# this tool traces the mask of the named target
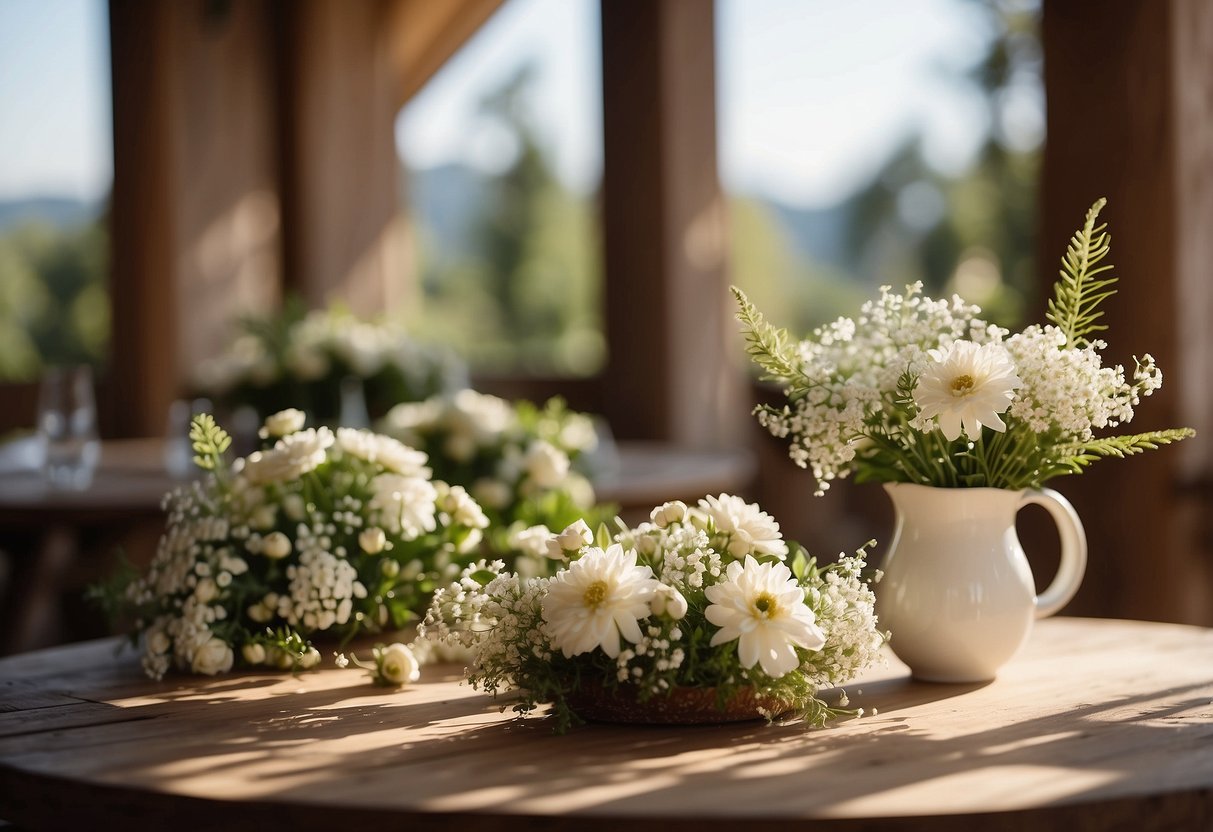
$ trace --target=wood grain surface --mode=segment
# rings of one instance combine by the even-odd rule
[[[397,692],[371,686],[360,671],[328,669],[296,676],[241,672],[220,678],[174,677],[158,683],[142,678],[133,652],[114,655],[115,641],[94,642],[17,656],[0,662],[0,817],[24,828],[341,829],[357,823],[428,829],[621,829],[710,829],[760,821],[765,829],[1213,829],[1213,631],[1176,625],[1060,618],[1041,622],[1024,651],[989,685],[943,685],[915,682],[896,659],[847,689],[853,702],[870,713],[817,731],[796,723],[667,728],[591,724],[559,737],[546,716],[519,718],[463,684],[458,666],[427,666],[419,684]]]

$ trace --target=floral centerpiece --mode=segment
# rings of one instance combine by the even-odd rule
[[[789,455],[797,465],[811,469],[821,495],[835,479],[854,473],[857,481],[902,482],[948,487],[988,487],[1010,489],[1037,487],[1057,476],[1078,473],[1100,458],[1129,456],[1193,435],[1188,428],[1099,437],[1097,432],[1129,423],[1140,400],[1161,387],[1162,373],[1148,353],[1138,360],[1129,376],[1121,365],[1103,366],[1100,304],[1115,292],[1109,265],[1100,265],[1109,251],[1109,234],[1096,223],[1103,199],[1090,208],[1083,228],[1073,236],[1046,316],[1050,324],[1029,326],[1017,334],[982,320],[980,308],[954,296],[948,301],[924,298],[920,282],[898,294],[883,286],[878,300],[864,304],[857,319],[842,317],[799,342],[767,322],[739,289],[734,289],[751,356],[769,379],[783,385],[788,405],[758,407],[757,418],[773,435],[790,440]]]
[[[1014,334],[981,318],[981,310],[957,297],[933,301],[915,283],[899,294],[884,286],[877,301],[864,304],[857,319],[841,318],[798,342],[767,322],[739,290],[734,289],[751,355],[769,378],[783,385],[787,404],[757,408],[758,419],[773,435],[790,440],[790,458],[813,471],[820,496],[834,480],[854,473],[857,481],[883,482],[897,513],[893,538],[882,565],[886,577],[878,594],[881,622],[892,630],[891,647],[920,679],[949,682],[987,682],[1024,644],[1036,619],[1057,613],[1077,592],[1087,559],[1086,533],[1076,512],[1063,495],[1042,486],[1055,477],[1078,473],[1102,458],[1130,456],[1193,435],[1185,428],[1106,436],[1101,433],[1130,423],[1141,400],[1160,388],[1163,376],[1149,353],[1136,360],[1130,374],[1120,365],[1104,366],[1100,304],[1116,291],[1108,267],[1109,236],[1098,220],[1102,199],[1091,208],[1067,250],[1043,326],[1035,323]],[[1051,584],[1039,595],[1014,525],[1018,510],[1029,504],[1043,505],[1056,523],[1061,543],[1060,566]]]
[[[270,416],[261,432],[264,448],[230,464],[223,458],[231,440],[208,414],[195,418],[191,432],[197,463],[208,473],[201,479],[166,496],[167,526],[148,571],[125,586],[124,599],[137,620],[135,636],[143,636],[145,671],[157,679],[172,668],[206,674],[226,672],[235,665],[306,669],[320,663],[320,651],[309,640],[321,635],[342,639],[401,627],[426,609],[433,587],[449,584],[476,555],[488,519],[466,490],[433,478],[425,454],[385,436],[358,429],[304,428],[304,415],[295,409]],[[401,660],[395,647],[375,660],[399,670]]]
[[[584,522],[569,527],[550,543],[550,555],[561,563],[554,577],[525,577],[505,570],[502,561],[473,563],[450,587],[437,590],[419,632],[424,638],[470,650],[474,660],[469,679],[475,687],[495,695],[518,689],[517,712],[529,712],[542,703],[553,703],[559,731],[580,717],[649,721],[711,721],[799,712],[815,725],[844,713],[845,699],[832,706],[819,697],[821,689],[845,683],[874,660],[885,637],[876,627],[872,593],[863,577],[863,551],[821,567],[796,544],[782,540],[777,523],[757,506],[724,494],[702,499],[694,509],[676,501],[654,508],[649,522],[611,534],[601,525],[596,540]]]
[[[194,381],[199,390],[226,407],[251,406],[261,419],[287,406],[300,408],[325,425],[340,421],[342,416],[360,421],[359,414],[347,412],[365,407],[371,416],[381,415],[398,402],[421,400],[436,394],[459,389],[467,384],[466,366],[452,351],[413,340],[401,323],[389,319],[365,320],[340,307],[305,312],[301,304],[291,300],[278,315],[242,320],[241,332],[223,354],[200,364]]]
[[[569,409],[560,398],[551,399],[540,408],[527,401],[514,402],[468,389],[418,402],[403,403],[391,409],[379,425],[380,431],[426,453],[437,478],[465,487],[481,505],[491,522],[487,543],[493,554],[513,552],[531,556],[533,568],[542,558],[550,534],[581,518],[595,525],[614,516],[613,506],[596,507],[590,456],[600,442],[590,416]]]

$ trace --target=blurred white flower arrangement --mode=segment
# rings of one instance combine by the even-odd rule
[[[721,711],[741,696],[757,703],[768,718],[795,711],[816,725],[851,711],[827,704],[818,693],[848,681],[875,660],[887,636],[877,628],[873,594],[864,576],[864,551],[821,567],[798,546],[782,540],[777,523],[757,506],[724,494],[701,500],[696,508],[675,501],[653,509],[650,522],[612,534],[600,525],[596,540],[585,523],[574,524],[549,542],[549,556],[563,564],[553,577],[527,577],[506,570],[504,563],[481,561],[466,568],[458,582],[437,590],[420,630],[422,639],[471,651],[470,682],[492,695],[517,690],[516,711],[529,712],[542,703],[553,703],[559,731],[577,719],[577,702],[586,696],[614,696],[642,708],[687,691],[707,692]]]
[[[463,486],[481,505],[492,523],[487,543],[491,555],[511,552],[532,558],[532,575],[554,530],[561,529],[581,517],[595,524],[614,517],[613,506],[596,507],[590,460],[600,441],[591,417],[568,409],[561,399],[551,399],[542,408],[525,401],[513,402],[465,388],[457,392],[392,408],[378,425],[378,430],[426,453],[436,478]]]
[[[263,448],[229,465],[223,456],[231,441],[208,414],[195,418],[191,434],[198,465],[208,472],[204,478],[171,492],[165,499],[167,526],[148,570],[108,588],[110,605],[123,606],[136,619],[134,637],[142,636],[145,672],[158,679],[171,669],[206,674],[226,672],[234,666],[265,666],[283,669],[308,669],[321,663],[321,654],[309,639],[321,634],[345,641],[359,635],[400,628],[426,609],[433,588],[449,584],[477,555],[489,520],[466,490],[434,478],[424,455],[392,438],[357,429],[305,428],[301,411],[283,411],[268,418],[262,430]],[[395,684],[411,680],[416,668],[398,649],[375,652],[380,677]]]
[[[1097,431],[1130,423],[1139,401],[1161,387],[1162,375],[1149,353],[1136,360],[1130,379],[1121,365],[1104,367],[1100,352],[1108,345],[1094,336],[1102,330],[1100,303],[1115,292],[1109,265],[1099,265],[1109,251],[1109,235],[1096,223],[1103,199],[1089,210],[1084,226],[1071,240],[1047,315],[1049,325],[1032,325],[1016,334],[982,320],[980,308],[954,296],[948,301],[923,297],[921,282],[898,294],[883,286],[879,300],[863,304],[858,319],[841,318],[800,342],[768,323],[740,290],[734,289],[750,354],[768,378],[782,386],[788,402],[784,407],[759,406],[758,419],[774,436],[790,440],[789,456],[800,466],[812,469],[821,495],[835,479],[855,473],[857,481],[906,482],[945,487],[991,487],[1013,489],[1036,487],[1057,476],[1078,473],[1100,458],[1132,455],[1194,435],[1186,428],[1098,438]]]
[[[451,350],[413,340],[402,324],[389,319],[365,320],[338,306],[305,312],[298,301],[288,301],[281,313],[273,316],[243,319],[240,332],[226,352],[199,365],[193,381],[198,390],[227,408],[251,406],[261,418],[288,406],[299,408],[323,424],[336,424],[344,414],[347,426],[366,427],[351,423],[350,409],[364,406],[372,418],[400,402],[419,400],[467,386],[467,367]]]

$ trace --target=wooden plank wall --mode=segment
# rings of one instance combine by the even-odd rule
[[[1213,556],[1209,523],[1210,471],[1213,466],[1213,327],[1213,102],[1213,6],[1201,0],[1125,0],[1095,9],[1081,0],[1046,0],[1043,7],[1047,135],[1042,184],[1040,270],[1041,292],[1049,291],[1068,238],[1096,197],[1110,200],[1104,214],[1112,234],[1111,257],[1120,279],[1118,295],[1106,305],[1109,347],[1105,359],[1132,367],[1132,355],[1152,352],[1164,372],[1164,389],[1143,402],[1130,429],[1147,430],[1188,424],[1202,432],[1196,440],[1131,459],[1102,462],[1084,475],[1057,482],[1085,520],[1092,550],[1086,581],[1070,612],[1213,624]]]

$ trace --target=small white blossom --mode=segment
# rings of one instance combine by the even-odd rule
[[[546,541],[547,556],[555,560],[567,560],[569,555],[579,551],[593,542],[593,533],[582,518],[567,526],[560,534]]]

